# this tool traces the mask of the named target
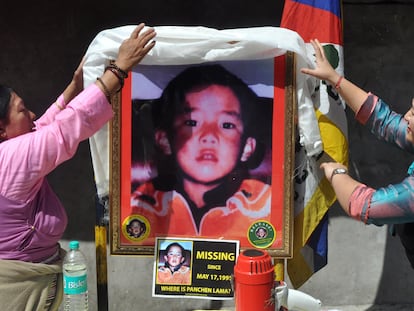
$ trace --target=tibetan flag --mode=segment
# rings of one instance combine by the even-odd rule
[[[304,284],[314,273],[324,267],[327,263],[328,208],[336,202],[335,193],[328,182],[319,169],[319,161],[306,155],[306,150],[298,144],[295,156],[295,208],[293,258],[287,261],[287,271],[293,287],[297,288]],[[308,56],[314,60],[313,49],[309,42],[316,37],[324,47],[326,55],[333,66],[339,73],[343,74],[343,38],[341,12],[341,0],[285,0],[281,23],[281,27],[296,31],[304,40],[307,44]],[[348,159],[347,126],[344,104],[334,88],[321,80],[313,95],[315,108],[323,145],[324,154],[336,161],[347,165]]]

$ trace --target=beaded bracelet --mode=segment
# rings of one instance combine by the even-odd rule
[[[109,102],[110,100],[111,95],[107,87],[100,77],[97,77],[97,80],[101,85],[103,89],[104,93],[108,100]]]
[[[109,70],[110,71],[118,78],[120,84],[120,88],[116,91],[116,93],[120,92],[124,85],[124,78],[121,76],[119,71],[118,71],[113,67],[108,66],[108,67],[105,68],[105,71]]]
[[[120,68],[114,63],[116,62],[111,62],[108,66],[107,68],[114,68],[124,79],[128,78],[128,73]]]

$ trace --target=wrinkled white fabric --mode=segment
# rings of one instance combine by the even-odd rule
[[[214,61],[239,60],[254,60],[272,58],[282,55],[289,51],[294,52],[296,56],[296,84],[300,143],[305,147],[307,156],[313,156],[322,152],[323,148],[311,94],[317,82],[314,78],[300,73],[300,68],[313,66],[312,61],[308,58],[304,41],[296,32],[287,29],[276,27],[256,27],[220,30],[204,27],[178,26],[159,26],[154,28],[157,34],[156,39],[156,45],[142,61],[141,64],[148,65],[173,65],[196,64]],[[96,77],[101,76],[108,61],[116,59],[119,46],[131,33],[136,28],[135,24],[101,31],[92,41],[85,55],[86,59],[83,69],[85,87],[96,81]],[[98,196],[102,197],[109,193],[109,155],[110,145],[108,124],[90,139],[90,145]]]

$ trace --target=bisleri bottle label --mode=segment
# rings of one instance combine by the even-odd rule
[[[74,294],[81,294],[87,291],[87,275],[85,274],[86,275],[72,277],[70,276],[65,276],[64,279],[64,293],[67,294],[73,295]]]

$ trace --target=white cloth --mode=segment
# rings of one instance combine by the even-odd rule
[[[154,28],[156,32],[156,45],[142,61],[141,64],[148,65],[173,65],[196,64],[215,61],[242,60],[255,60],[271,58],[282,55],[289,51],[294,52],[296,56],[296,84],[300,143],[305,147],[308,157],[321,153],[323,148],[314,108],[311,98],[311,94],[317,81],[311,77],[300,73],[300,68],[313,66],[312,62],[307,56],[305,42],[296,32],[287,29],[275,27],[258,27],[220,30],[204,27],[176,26],[159,26]],[[129,36],[136,26],[131,25],[105,30],[99,33],[91,43],[86,53],[86,60],[83,68],[85,87],[96,81],[96,77],[101,76],[109,59],[116,59],[119,46]],[[107,125],[90,139],[90,145],[98,196],[103,197],[109,193],[109,127]]]

